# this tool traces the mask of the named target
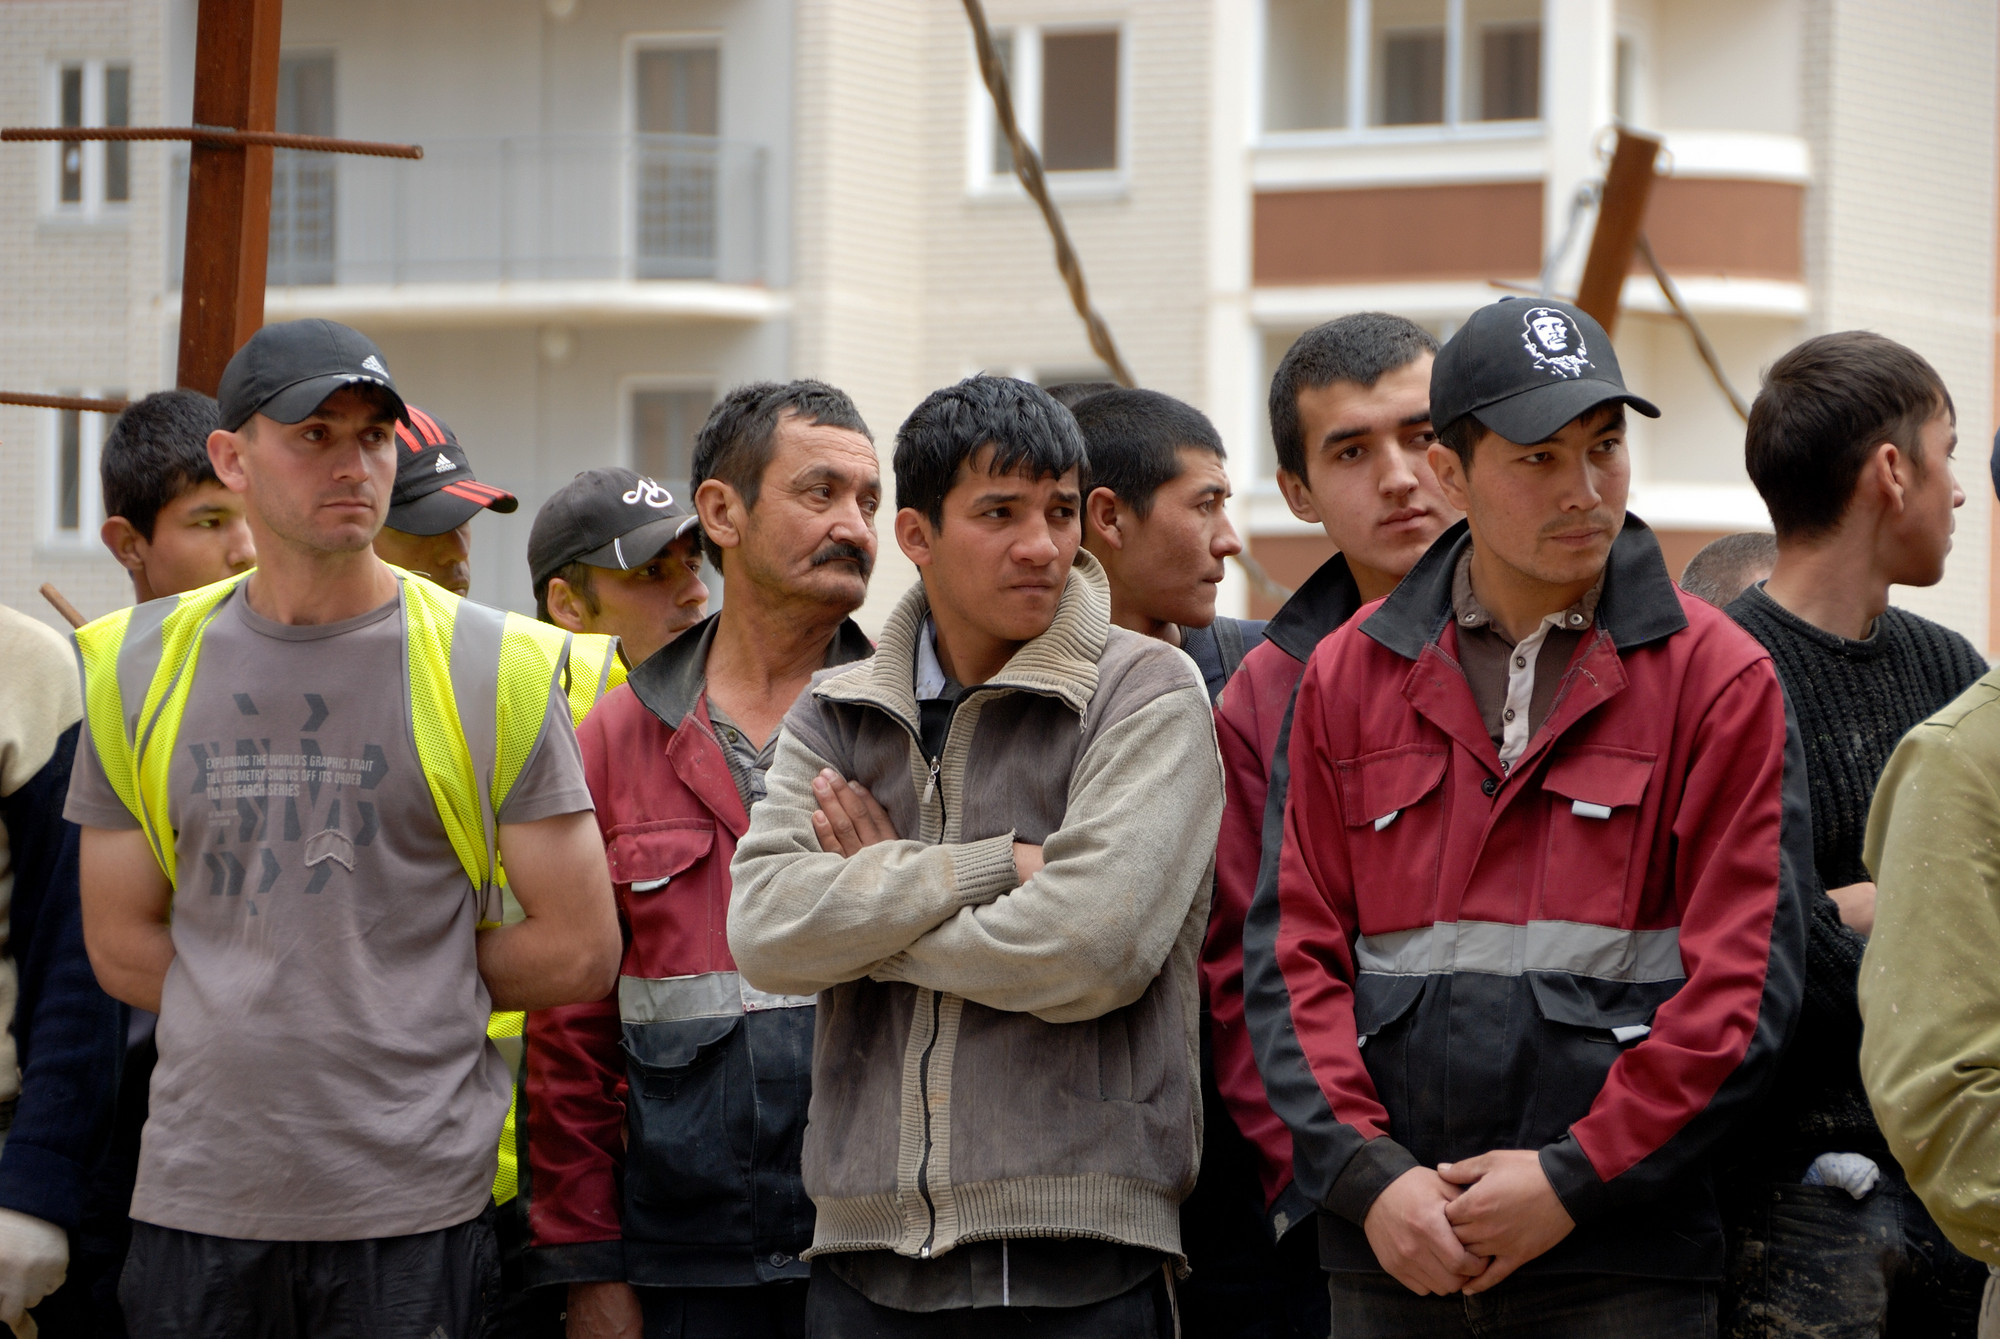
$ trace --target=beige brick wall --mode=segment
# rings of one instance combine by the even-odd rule
[[[134,145],[132,160],[132,203],[121,217],[91,222],[56,221],[49,216],[53,152],[36,145],[0,147],[0,389],[46,393],[69,387],[156,389],[163,377],[160,301],[164,269],[160,211],[166,150]],[[156,0],[63,0],[0,5],[0,124],[44,124],[54,120],[53,67],[63,59],[125,60],[133,65],[132,118],[137,124],[158,124],[161,118],[163,6]],[[0,494],[0,601],[61,625],[36,592],[42,581],[55,582],[85,614],[96,615],[131,601],[129,583],[90,533],[75,544],[50,541],[49,500],[53,489],[52,416],[46,411],[0,406],[0,468],[11,483]]]
[[[1088,366],[1096,362],[1056,269],[1041,214],[1025,196],[968,192],[968,141],[976,72],[965,13],[957,0],[800,0],[798,22],[796,373],[824,375],[853,392],[877,435],[887,477],[896,426],[924,393],[973,371]],[[1200,402],[1206,397],[1209,62],[1209,0],[1164,0],[1108,5],[1066,0],[993,0],[987,8],[993,26],[1106,20],[1123,25],[1125,184],[1116,194],[1063,198],[1060,202],[1097,304],[1140,382]],[[863,621],[873,627],[915,574],[897,552],[886,511],[879,535],[884,555]]]
[[[1805,40],[1805,123],[1813,152],[1815,183],[1809,198],[1807,250],[1815,330],[1868,328],[1904,341],[1931,359],[1955,396],[1961,445],[1956,470],[1967,497],[1944,582],[1928,590],[1897,589],[1894,601],[1948,624],[1983,646],[1990,645],[1987,612],[1988,531],[1993,494],[1986,470],[1993,428],[1996,115],[1994,68],[1997,12],[1989,0],[1939,0],[1915,10],[1874,0],[1809,0]]]

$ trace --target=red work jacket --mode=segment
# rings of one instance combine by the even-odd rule
[[[1320,643],[1300,682],[1288,747],[1289,790],[1275,879],[1259,890],[1245,933],[1250,1024],[1272,1104],[1293,1131],[1300,1182],[1322,1206],[1321,1260],[1332,1270],[1378,1269],[1360,1226],[1378,1193],[1404,1171],[1502,1148],[1531,1148],[1578,1228],[1527,1269],[1701,1278],[1717,1274],[1723,1249],[1705,1158],[1768,1082],[1800,1006],[1804,950],[1804,891],[1813,866],[1802,751],[1768,654],[1725,615],[1671,585],[1650,530],[1630,517],[1611,554],[1595,626],[1575,650],[1544,725],[1512,768],[1503,768],[1456,655],[1450,580],[1468,540],[1462,523],[1436,544],[1396,591]]]

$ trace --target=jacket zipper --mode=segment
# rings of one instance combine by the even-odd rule
[[[932,1034],[920,1059],[919,1078],[923,1101],[923,1126],[924,1148],[918,1171],[918,1188],[925,1205],[928,1217],[927,1233],[918,1257],[926,1260],[930,1258],[936,1235],[936,1210],[928,1182],[928,1168],[933,1145],[931,1104],[929,1094],[929,1072],[932,1056],[938,1041],[942,997],[939,992],[931,991]]]

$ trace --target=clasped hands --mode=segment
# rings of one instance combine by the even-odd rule
[[[813,829],[823,851],[851,857],[872,844],[898,839],[898,833],[883,807],[864,786],[844,778],[831,769],[823,769],[813,778],[812,787],[818,807],[812,815]],[[1043,867],[1042,846],[1018,841],[1012,844],[1017,880],[1024,883]]]
[[[1498,1150],[1458,1162],[1410,1169],[1383,1190],[1367,1213],[1363,1228],[1379,1262],[1397,1280],[1420,1295],[1481,1292],[1496,1285],[1522,1265],[1551,1249],[1574,1229],[1574,1222],[1551,1186],[1534,1150]]]

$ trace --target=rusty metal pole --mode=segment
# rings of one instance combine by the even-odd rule
[[[1624,279],[1630,270],[1635,246],[1642,231],[1661,141],[1620,128],[1615,151],[1605,177],[1596,224],[1575,304],[1595,318],[1608,334],[1615,335]]]
[[[262,325],[273,161],[271,147],[195,143],[191,147],[177,383],[213,395],[230,356]],[[199,0],[193,120],[198,124],[267,132],[275,129],[282,0]]]

